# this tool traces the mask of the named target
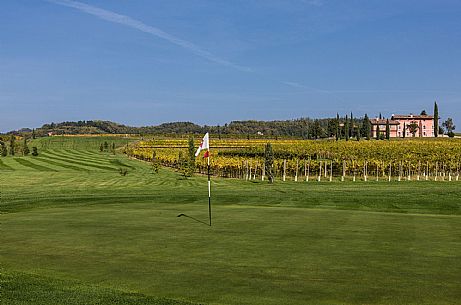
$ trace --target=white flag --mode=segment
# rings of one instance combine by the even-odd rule
[[[202,140],[200,145],[197,150],[195,154],[196,157],[200,154],[201,150],[206,150],[205,155],[204,153],[204,158],[209,157],[209,133],[206,133]]]

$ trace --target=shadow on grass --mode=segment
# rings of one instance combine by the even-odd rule
[[[207,226],[209,226],[209,224],[198,219],[191,216],[189,216],[185,214],[182,213],[177,216],[178,217],[185,217],[193,220],[199,223],[203,224]]]

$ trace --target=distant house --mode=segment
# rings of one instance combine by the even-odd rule
[[[413,135],[409,128],[410,125],[415,124],[418,126],[416,130],[415,137],[434,137],[434,117],[429,115],[415,115],[412,114],[408,115],[393,115],[389,121],[390,129],[390,137],[394,138],[413,137]],[[379,127],[379,133],[386,136],[386,129],[387,119],[381,119],[375,118],[370,120],[372,128],[372,137],[376,137],[378,129]]]
[[[417,137],[435,137],[434,128],[434,117],[429,115],[415,115],[411,114],[409,115],[393,115],[391,119],[398,121],[400,124],[399,128],[398,137],[403,137],[404,132],[406,137],[410,137],[413,136],[407,127],[413,123],[415,123],[419,126],[415,135]]]
[[[371,129],[372,135],[370,135],[374,138],[377,137],[378,129],[379,127],[379,134],[385,136],[383,137],[387,137],[386,132],[387,119],[383,119],[375,118],[370,120],[372,128]],[[393,138],[399,137],[398,133],[400,124],[398,121],[390,119],[389,121],[390,137]]]

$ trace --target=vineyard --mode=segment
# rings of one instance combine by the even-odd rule
[[[391,141],[316,141],[294,140],[271,140],[274,155],[273,172],[275,180],[307,181],[360,180],[366,181],[375,180],[397,181],[411,180],[459,181],[461,161],[461,140],[455,139],[410,139]],[[215,176],[253,180],[264,180],[268,178],[265,172],[264,151],[267,140],[244,140],[240,139],[230,140],[211,139],[211,170]],[[187,155],[188,139],[155,139],[154,140],[137,142],[126,146],[126,153],[131,157],[151,162],[153,154],[165,166],[180,169],[182,156]],[[197,172],[206,173],[207,168],[205,159],[197,158],[196,162]],[[199,146],[199,141],[195,140],[195,146]]]

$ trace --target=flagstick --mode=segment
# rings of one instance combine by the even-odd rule
[[[211,207],[211,190],[210,173],[210,158],[208,155],[207,159],[208,163],[207,169],[208,175],[208,196],[209,214],[209,226],[213,225],[212,224]]]

